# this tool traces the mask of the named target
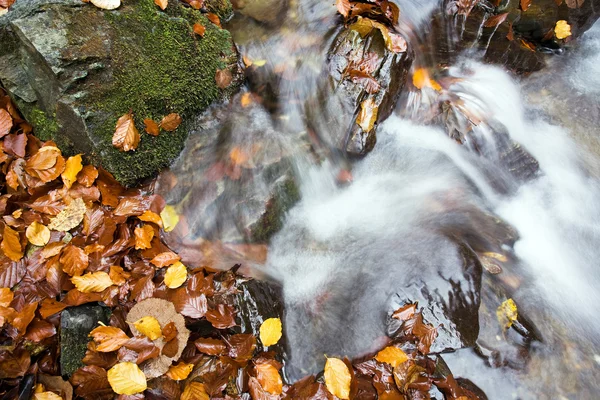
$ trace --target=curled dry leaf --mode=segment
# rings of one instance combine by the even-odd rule
[[[193,381],[188,383],[183,392],[179,400],[210,400],[209,396],[207,393],[203,383]]]
[[[182,264],[179,260],[172,265],[168,268],[165,274],[164,281],[166,286],[171,289],[175,289],[179,287],[186,281],[187,277],[187,269],[184,264]]]
[[[145,131],[149,134],[153,136],[158,136],[160,132],[159,130],[159,126],[154,120],[150,119],[144,119],[145,129]]]
[[[178,381],[186,379],[194,368],[194,364],[188,364],[184,362],[181,362],[177,364],[170,367],[166,374],[170,379]]]
[[[278,395],[282,393],[283,385],[282,379],[278,371],[272,364],[268,363],[260,363],[255,366],[258,381],[264,390],[273,395]]]
[[[68,231],[78,226],[82,222],[87,209],[83,199],[79,198],[73,200],[70,204],[49,222],[48,229],[65,232]]]
[[[175,228],[178,223],[180,218],[174,206],[168,205],[167,204],[160,214],[164,231],[167,232],[171,232]]]
[[[202,24],[198,23],[197,23],[193,25],[193,29],[194,33],[202,37],[204,36],[206,29]]]
[[[133,114],[129,113],[120,117],[117,122],[115,132],[113,135],[112,142],[113,146],[123,151],[135,150],[139,146],[140,136],[136,128],[133,118]]]
[[[23,250],[21,245],[19,233],[11,228],[7,225],[5,225],[3,233],[2,243],[1,241],[0,247],[5,255],[9,258],[14,261],[19,261],[23,256]]]
[[[66,187],[69,189],[76,180],[79,173],[83,168],[82,161],[82,155],[78,155],[67,158],[65,169],[61,176]]]
[[[9,134],[13,126],[13,120],[9,112],[4,109],[0,109],[0,138],[5,136]]]
[[[408,357],[404,351],[399,348],[395,346],[389,346],[379,352],[375,357],[376,360],[380,362],[390,364],[394,368],[408,360]]]
[[[90,0],[91,3],[95,6],[101,9],[108,10],[113,10],[119,7],[122,1],[118,0]]]
[[[151,340],[155,340],[162,336],[162,332],[160,324],[157,319],[151,316],[146,316],[134,322],[133,324],[138,331],[143,335],[148,337]]]
[[[557,39],[564,39],[570,36],[571,36],[571,28],[569,24],[568,24],[566,20],[561,20],[557,21],[554,29],[555,35]]]
[[[328,390],[334,395],[341,399],[345,400],[349,399],[351,379],[351,374],[346,364],[341,360],[337,358],[327,358],[324,370],[325,383]]]
[[[224,89],[228,87],[231,83],[233,79],[232,73],[227,69],[222,69],[224,70],[218,70],[216,71],[215,80],[217,85],[220,89]]]
[[[50,239],[50,230],[45,225],[41,224],[36,221],[33,221],[26,230],[26,236],[31,244],[42,247],[46,245]]]
[[[276,344],[280,339],[282,335],[282,324],[280,318],[269,318],[262,323],[260,329],[260,339],[264,346],[268,347]]]
[[[172,113],[162,118],[160,123],[160,127],[166,131],[175,131],[182,121],[182,118],[176,113]]]
[[[97,344],[96,351],[101,352],[108,352],[115,351],[122,347],[130,338],[126,335],[124,331],[119,328],[111,326],[99,326],[91,331],[89,335],[92,337]]]
[[[375,121],[376,123],[378,113],[378,109],[373,98],[370,97],[361,103],[361,109],[357,117],[356,122],[365,132],[370,132],[374,127]]]
[[[71,281],[80,292],[85,293],[96,293],[104,291],[107,288],[113,285],[113,283],[110,277],[106,272],[100,271],[95,271],[97,272],[88,273],[81,276],[75,276],[71,278]]]
[[[111,387],[116,394],[132,395],[143,392],[147,387],[147,382],[146,377],[144,374],[135,363],[127,362],[123,362],[117,364],[107,371],[107,377]]]
[[[168,0],[154,0],[154,2],[161,10],[165,10],[167,8],[168,4]]]

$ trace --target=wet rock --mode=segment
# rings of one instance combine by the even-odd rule
[[[234,6],[237,12],[238,12],[257,21],[267,23],[272,25],[282,20],[282,16],[287,8],[288,0],[234,0]]]
[[[18,400],[28,400],[32,398],[34,388],[33,387],[35,383],[35,375],[30,374],[25,376],[21,381],[19,385],[18,394]]]
[[[176,2],[162,12],[151,0],[138,0],[124,4],[115,11],[100,10],[92,5],[70,0],[27,0],[16,4],[0,20],[0,81],[17,103],[27,120],[33,124],[37,135],[44,140],[53,139],[66,154],[85,153],[94,164],[99,164],[111,172],[124,184],[131,184],[167,165],[179,154],[196,115],[224,94],[231,93],[239,84],[241,77],[237,65],[237,57],[229,33],[213,24],[201,13]],[[135,120],[142,137],[139,148],[132,152],[121,152],[114,148],[111,141],[117,118],[131,110],[134,114]],[[185,121],[177,130],[154,137],[144,134],[142,119],[151,118],[157,121],[171,112],[178,112]],[[227,90],[219,90],[215,81],[216,69],[229,68],[235,79]],[[198,21],[206,27],[205,36],[191,34],[191,26]]]
[[[70,377],[73,372],[83,366],[82,360],[85,355],[89,339],[88,334],[101,322],[108,325],[110,314],[110,309],[100,305],[87,304],[81,306],[66,308],[61,314],[60,343],[60,369],[61,375]]]

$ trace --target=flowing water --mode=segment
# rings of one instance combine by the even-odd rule
[[[465,51],[445,71],[447,96],[482,122],[460,143],[440,126],[424,122],[437,94],[406,89],[393,115],[378,128],[376,148],[361,160],[348,160],[335,150],[324,126],[310,121],[319,112],[309,100],[322,84],[322,67],[341,22],[329,1],[293,0],[281,25],[273,29],[238,16],[230,25],[243,55],[264,67],[256,68],[247,89],[259,94],[249,105],[238,94],[228,105],[215,108],[199,123],[203,131],[192,136],[183,156],[165,176],[160,188],[170,203],[178,204],[185,217],[185,230],[179,234],[179,245],[189,250],[188,259],[197,261],[207,241],[218,241],[238,255],[245,255],[239,245],[253,241],[248,232],[273,188],[295,179],[300,200],[287,212],[280,231],[270,239],[266,263],[254,265],[253,273],[282,283],[286,309],[284,324],[288,347],[286,373],[290,381],[323,368],[324,355],[358,357],[378,350],[395,327],[387,325],[390,313],[407,301],[418,301],[427,320],[443,324],[437,348],[455,375],[474,381],[491,399],[595,399],[600,388],[599,261],[600,251],[600,148],[597,137],[600,87],[598,57],[600,26],[589,31],[567,57],[552,57],[544,70],[519,79],[499,67],[481,64],[478,52]],[[401,1],[401,30],[416,49],[414,67],[436,65],[432,52],[419,56],[418,46],[431,46],[429,15],[438,9],[437,1]],[[506,298],[514,298],[526,327],[503,331],[496,319],[496,309]],[[351,170],[352,182],[340,182],[340,171]]]

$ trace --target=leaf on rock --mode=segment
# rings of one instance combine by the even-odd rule
[[[174,206],[168,205],[167,204],[160,214],[164,231],[167,232],[171,232],[175,228],[178,223],[180,218]]]
[[[176,113],[171,113],[164,117],[163,118],[160,123],[160,127],[166,131],[170,132],[175,131],[182,121],[182,118]]]
[[[98,344],[95,351],[102,352],[110,352],[115,351],[122,347],[130,339],[124,331],[119,328],[111,326],[99,326],[90,332],[89,336],[93,337],[94,341]]]
[[[147,382],[146,377],[137,365],[137,364],[129,362],[122,362],[112,367],[107,373],[107,377],[111,387],[115,393],[119,394],[130,395],[143,392],[147,387]]]
[[[66,273],[71,276],[78,276],[82,274],[89,265],[89,259],[88,255],[84,251],[84,250],[69,243],[62,251],[60,258],[60,262],[62,265],[62,270]]]
[[[522,11],[528,11],[526,10],[530,7],[532,0],[520,0],[520,7]]]
[[[567,21],[563,20],[558,20],[560,21],[557,21],[554,29],[555,35],[557,39],[564,39],[570,36],[571,36],[571,28]]]
[[[154,120],[147,118],[148,119],[144,119],[145,131],[149,134],[153,136],[158,136],[160,132],[160,130],[159,126]]]
[[[496,27],[501,24],[505,21],[508,15],[508,13],[504,13],[500,14],[494,15],[487,19],[484,25],[486,27]]]
[[[412,80],[415,87],[419,89],[423,89],[424,87],[428,87],[438,91],[442,89],[440,85],[434,80],[430,78],[428,71],[424,68],[419,68],[414,71]]]
[[[258,381],[264,390],[273,395],[278,395],[282,393],[283,385],[282,379],[278,371],[272,364],[268,363],[258,363],[255,367],[256,372]]]
[[[83,168],[82,161],[82,157],[80,154],[75,156],[70,157],[67,159],[65,169],[61,176],[66,187],[69,189],[76,180],[79,173]]]
[[[239,362],[245,362],[251,359],[253,355],[256,348],[256,337],[251,334],[236,334],[231,336],[228,340],[229,348],[228,355],[236,361]]]
[[[160,324],[157,319],[151,316],[146,316],[134,322],[133,324],[138,331],[143,335],[148,337],[151,340],[155,340],[162,336],[162,332]]]
[[[0,109],[0,138],[5,136],[9,134],[13,126],[13,120],[9,112],[4,109]]]
[[[136,227],[134,231],[135,241],[135,249],[147,249],[152,247],[151,242],[154,236],[154,228],[149,225],[144,225],[140,227]]]
[[[518,319],[518,311],[517,306],[513,299],[509,298],[502,303],[498,308],[496,312],[498,320],[503,329],[507,329],[511,327],[514,322]]]
[[[209,322],[217,329],[225,329],[236,325],[234,318],[234,310],[231,306],[223,304],[218,304],[215,310],[211,310],[206,312],[206,317]]]
[[[207,13],[206,16],[209,20],[220,28],[221,28],[221,24],[220,19],[217,14],[211,13]]]
[[[408,360],[408,357],[404,351],[399,348],[395,346],[389,346],[382,350],[377,353],[375,359],[380,362],[390,364],[394,368]]]
[[[361,128],[365,132],[370,132],[374,127],[375,121],[376,123],[378,113],[378,109],[373,98],[369,96],[369,98],[361,103],[361,109],[357,117],[356,122]]]
[[[161,10],[165,10],[167,8],[168,4],[168,0],[154,0],[154,2]]]
[[[267,347],[274,345],[279,341],[282,335],[282,324],[280,318],[269,318],[262,323],[260,329],[260,339],[263,345]]]
[[[175,289],[179,287],[186,281],[187,277],[187,269],[184,264],[183,265],[180,261],[176,261],[173,265],[169,266],[165,274],[164,281],[166,286],[171,289]]]
[[[203,383],[193,381],[188,383],[183,392],[179,400],[210,400],[209,396],[207,393]]]
[[[405,321],[413,317],[416,312],[416,304],[415,304],[410,303],[403,306],[398,309],[392,314],[392,318],[397,319],[401,321]]]
[[[194,364],[188,364],[184,362],[181,362],[175,365],[172,365],[166,373],[166,376],[173,380],[178,381],[186,379],[194,368]]]
[[[228,87],[231,83],[233,79],[232,73],[227,69],[221,69],[223,70],[218,69],[216,72],[215,79],[217,85],[220,89],[224,89]]]
[[[115,133],[113,134],[112,145],[122,151],[126,151],[135,150],[138,146],[140,140],[140,136],[135,126],[132,113],[128,113],[120,117],[117,122]]]
[[[113,285],[113,283],[110,277],[106,272],[100,271],[95,271],[97,272],[88,273],[81,276],[75,276],[71,278],[72,283],[74,284],[77,289],[83,293],[94,293],[101,292],[107,288]]]
[[[82,198],[73,199],[70,204],[49,222],[48,229],[64,232],[68,231],[78,226],[82,222],[87,209],[87,208]]]
[[[201,318],[205,316],[208,308],[206,296],[204,294],[194,295],[189,294],[186,288],[179,288],[176,292],[172,299],[176,309],[182,315],[192,318]]]
[[[23,249],[21,245],[19,233],[11,228],[7,225],[5,225],[3,233],[2,243],[1,241],[0,247],[5,255],[10,259],[16,262],[20,260],[23,256]]]
[[[355,22],[350,27],[350,29],[357,31],[363,38],[370,33],[373,29],[378,29],[380,32],[385,42],[386,48],[393,53],[399,53],[407,51],[407,44],[405,39],[400,35],[391,31],[387,26],[382,23],[372,20],[368,18],[364,18],[359,16]]]
[[[203,25],[199,23],[195,23],[193,26],[193,29],[194,33],[202,37],[204,36],[206,29]]]
[[[162,227],[162,221],[161,216],[151,211],[147,210],[142,215],[138,216],[138,219],[145,222],[150,222],[154,223],[160,227]]]
[[[36,221],[34,221],[27,227],[26,232],[26,236],[31,244],[42,247],[46,245],[50,239],[51,234],[49,229],[45,225],[41,224]]]
[[[346,365],[343,361],[337,358],[327,358],[324,370],[325,383],[328,390],[334,395],[343,400],[348,400],[350,394],[351,374]]]

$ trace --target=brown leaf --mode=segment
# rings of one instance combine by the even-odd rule
[[[19,233],[11,228],[7,225],[5,225],[3,233],[2,243],[1,241],[0,247],[5,255],[12,260],[16,262],[20,260],[23,256],[23,249],[21,245]]]
[[[520,7],[522,11],[527,11],[527,10],[531,4],[532,0],[520,0]]]
[[[25,339],[29,340],[33,342],[40,342],[45,339],[54,336],[57,332],[55,326],[48,322],[39,319],[35,319],[29,326],[25,335]]]
[[[182,118],[176,113],[171,113],[163,118],[160,123],[160,127],[166,131],[175,131],[182,121]]]
[[[222,340],[218,339],[204,338],[200,338],[193,342],[198,351],[205,354],[214,356],[221,355],[225,352],[226,348],[225,344]]]
[[[229,349],[228,354],[229,356],[239,362],[244,362],[249,360],[252,358],[254,351],[256,347],[256,337],[251,334],[237,334],[231,336],[228,340]]]
[[[61,302],[51,299],[46,298],[42,302],[39,311],[40,315],[45,319],[52,315],[53,315],[61,311],[67,307],[67,305]]]
[[[26,134],[10,134],[6,136],[5,135],[3,144],[5,152],[12,155],[23,158],[26,154],[26,147],[28,139]]]
[[[188,383],[183,392],[181,396],[180,400],[208,400],[210,399],[206,391],[203,383],[193,381]]]
[[[193,32],[202,37],[204,36],[206,29],[202,24],[198,23],[197,23],[193,25]]]
[[[82,169],[77,176],[77,182],[86,187],[91,187],[97,178],[98,176],[98,170],[92,165],[85,165]]]
[[[70,381],[76,387],[76,394],[79,396],[94,394],[97,396],[100,391],[104,389],[110,388],[109,382],[108,382],[106,370],[100,367],[92,365],[86,366],[79,369],[71,376]]]
[[[154,228],[149,225],[144,225],[140,227],[136,227],[134,231],[135,239],[135,249],[147,249],[152,247],[151,242],[154,236]]]
[[[153,120],[148,118],[143,121],[145,125],[145,131],[149,134],[153,136],[158,136],[160,131],[158,130],[160,129],[158,124]],[[157,1],[161,1],[159,0],[154,0]]]
[[[200,318],[204,317],[207,311],[207,300],[205,294],[195,295],[190,295],[185,287],[177,290],[172,298],[173,303],[177,311],[183,315],[192,318]]]
[[[119,118],[116,125],[116,129],[112,139],[113,146],[123,151],[135,150],[138,146],[140,140],[140,136],[135,126],[132,113],[128,113]]]
[[[25,305],[21,310],[17,312],[14,318],[10,323],[18,330],[20,334],[24,334],[28,326],[34,318],[35,314],[38,304],[38,302],[33,302],[33,303]]]
[[[180,256],[172,252],[168,251],[159,254],[153,258],[150,262],[157,267],[160,268],[170,265],[180,260]]]
[[[84,251],[84,250],[71,244],[69,244],[64,248],[60,257],[60,262],[62,266],[62,270],[66,273],[71,276],[77,276],[82,275],[85,270],[89,264],[89,260],[88,256]]]
[[[234,318],[234,314],[235,312],[232,306],[227,305],[223,304],[218,304],[215,310],[210,310],[206,312],[206,318],[215,328],[220,329],[225,329],[236,325]]]
[[[168,5],[168,0],[154,0],[154,2],[161,10],[165,10]]]
[[[17,378],[23,376],[27,371],[30,365],[31,359],[31,355],[26,351],[16,351],[11,354],[8,354],[0,360],[0,379],[11,378]]]
[[[508,15],[508,13],[504,13],[500,14],[494,15],[487,19],[484,25],[486,27],[495,27],[503,23],[506,19]]]
[[[581,8],[585,1],[586,0],[565,0],[566,5],[567,3],[568,8],[576,9],[577,8]]]
[[[119,328],[111,326],[99,326],[91,331],[89,335],[93,337],[94,341],[98,344],[95,351],[102,352],[110,352],[118,350],[131,339]]]
[[[100,293],[83,293],[76,289],[71,289],[64,298],[63,301],[68,306],[76,306],[92,302],[102,301],[102,297]]]
[[[0,109],[0,138],[5,136],[9,134],[12,128],[13,124],[13,120],[10,114],[4,109]]]
[[[250,377],[248,382],[249,390],[252,400],[277,400],[281,397],[278,395],[273,395],[267,392],[261,385],[257,378],[253,377]]]
[[[164,326],[162,330],[162,334],[164,337],[165,342],[169,342],[174,339],[177,335],[178,331],[176,326],[174,322],[170,322]]]
[[[167,343],[164,346],[161,352],[161,354],[167,357],[172,358],[176,356],[179,350],[179,344],[178,340],[172,340]]]
[[[255,366],[257,376],[256,378],[264,390],[274,395],[278,395],[282,393],[283,384],[282,379],[278,370],[274,366],[269,363],[257,363]]]
[[[18,284],[26,273],[26,268],[24,260],[17,262],[7,262],[6,258],[0,265],[0,287],[4,287],[11,288]]]
[[[410,303],[403,306],[398,309],[392,314],[392,318],[397,319],[401,321],[405,321],[411,318],[415,315],[416,311],[416,304],[412,304]]]
[[[215,79],[217,85],[220,89],[224,89],[228,87],[231,83],[233,79],[232,73],[227,69],[219,70],[219,68],[216,72]]]

